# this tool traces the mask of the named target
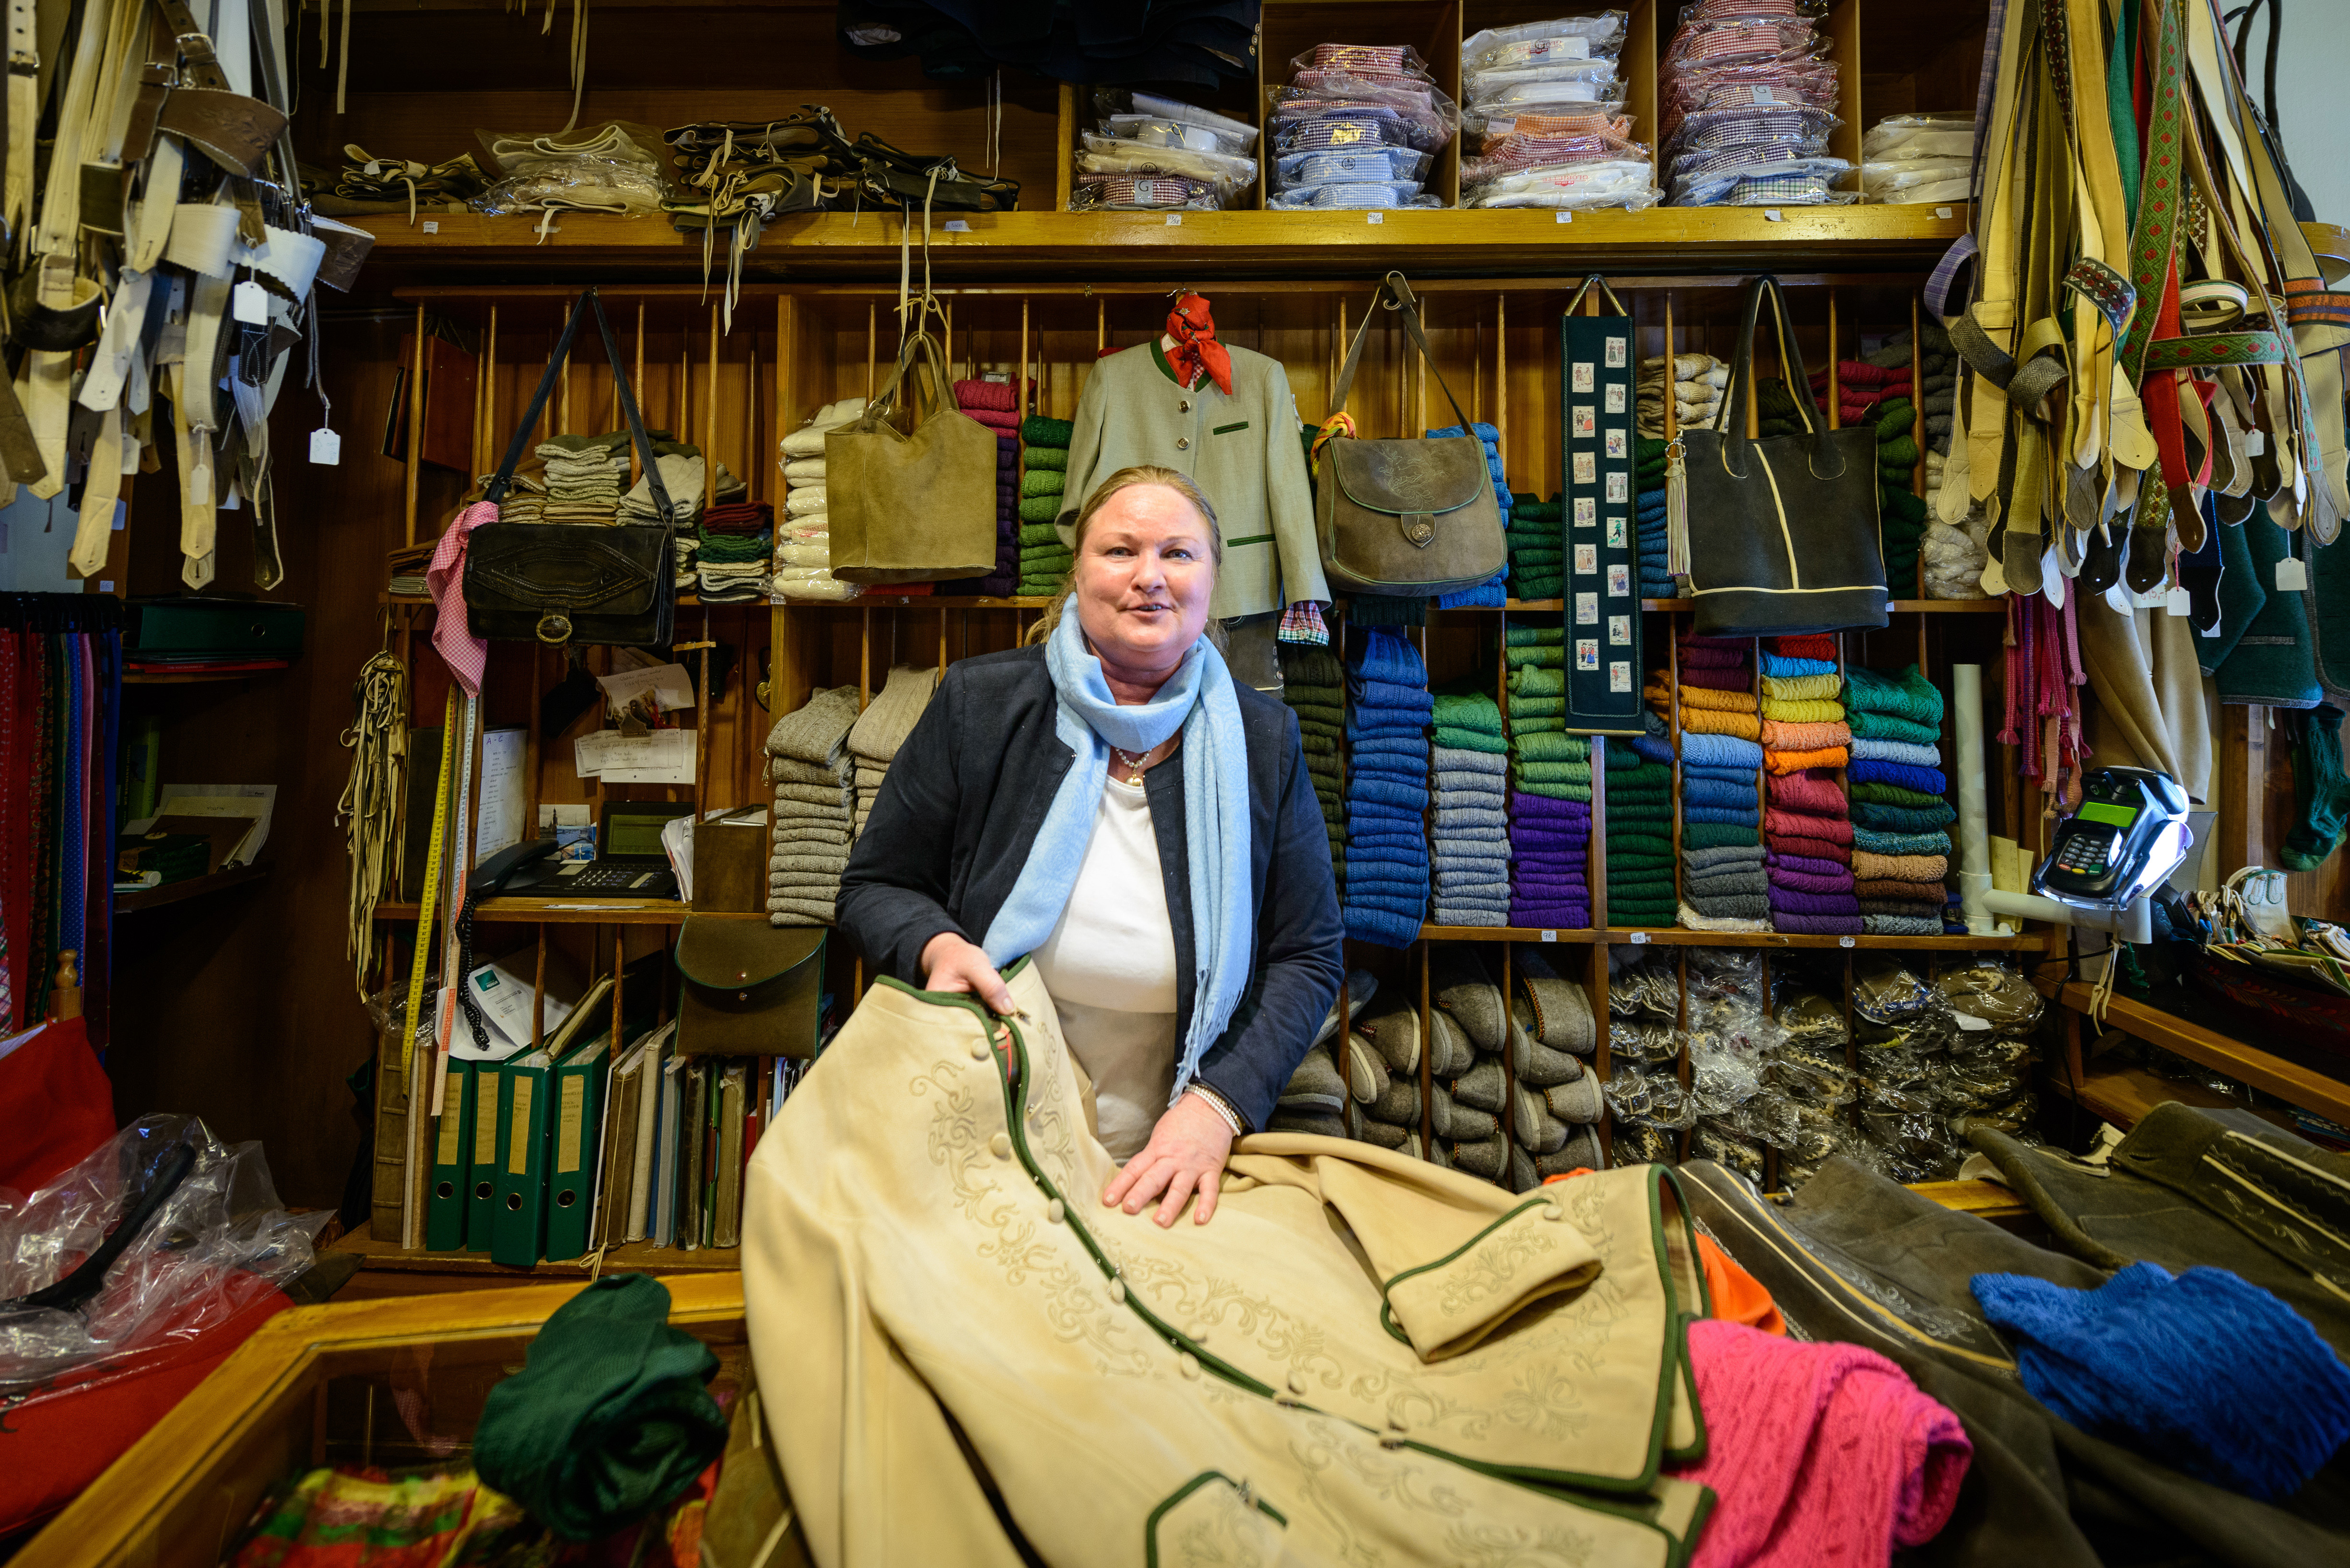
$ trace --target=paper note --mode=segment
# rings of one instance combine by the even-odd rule
[[[523,840],[527,810],[526,732],[523,728],[493,730],[484,734],[481,763],[477,776],[479,812],[476,828],[474,858],[478,861]]]
[[[169,784],[162,785],[155,817],[123,825],[125,837],[148,831],[156,818],[166,816],[241,817],[251,820],[252,826],[232,853],[224,857],[223,864],[254,864],[266,842],[273,815],[276,784]]]
[[[674,662],[618,671],[597,678],[612,711],[617,712],[649,693],[664,711],[692,708],[695,704],[694,694],[684,667]]]
[[[600,777],[605,784],[691,784],[694,778],[695,736],[691,730],[660,730],[640,736],[625,736],[616,730],[601,731],[575,742],[575,765],[579,778]]]

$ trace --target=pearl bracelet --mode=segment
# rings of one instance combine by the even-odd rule
[[[1235,1137],[1245,1136],[1246,1131],[1237,1112],[1220,1093],[1203,1085],[1194,1083],[1187,1091],[1201,1097],[1227,1124]]]

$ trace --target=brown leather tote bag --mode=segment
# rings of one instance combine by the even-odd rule
[[[995,498],[998,439],[989,428],[958,411],[938,344],[925,330],[908,337],[888,381],[854,427],[827,436],[826,464],[832,573],[842,580],[868,585],[982,576],[993,570],[996,557]],[[910,434],[884,421],[904,397]],[[932,412],[922,413],[924,387]]]
[[[1500,512],[1482,444],[1469,430],[1471,423],[1446,385],[1429,348],[1413,295],[1400,272],[1390,272],[1382,283],[1378,304],[1401,313],[1406,330],[1451,407],[1462,436],[1372,440],[1338,436],[1325,444],[1315,490],[1317,545],[1331,586],[1358,594],[1421,597],[1467,588],[1490,579],[1505,564],[1506,547]],[[1368,315],[1349,350],[1334,391],[1331,413],[1342,412],[1367,337]]]

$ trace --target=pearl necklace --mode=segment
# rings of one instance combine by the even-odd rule
[[[1112,745],[1110,749],[1114,759],[1128,771],[1128,775],[1125,782],[1130,785],[1141,785],[1144,782],[1143,770],[1145,759],[1149,755],[1149,752],[1130,753]]]

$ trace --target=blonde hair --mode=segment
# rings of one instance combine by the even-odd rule
[[[1206,525],[1211,567],[1220,570],[1224,553],[1220,526],[1212,505],[1191,477],[1170,468],[1142,463],[1122,469],[1110,474],[1087,497],[1075,520],[1071,566],[1037,623],[1030,628],[1024,640],[1033,645],[1045,642],[1057,627],[1069,595],[1075,588],[1076,559],[1082,555],[1086,535],[1094,517],[1118,492],[1140,485],[1161,485],[1183,496],[1196,510]],[[1211,618],[1206,632],[1220,649],[1224,646],[1222,627]]]

